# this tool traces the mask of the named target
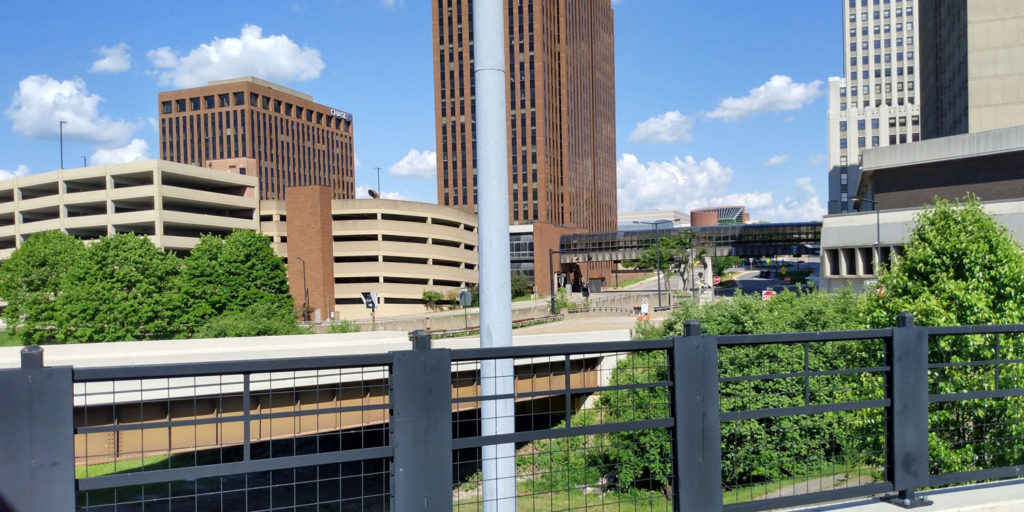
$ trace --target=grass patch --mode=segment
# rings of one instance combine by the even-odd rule
[[[620,281],[615,284],[610,284],[610,288],[620,288],[635,284],[644,280],[649,279],[655,276],[657,274],[653,273],[647,273],[641,276]]]
[[[81,478],[96,477],[114,474],[138,472],[144,470],[165,469],[169,466],[165,462],[169,457],[165,455],[158,455],[137,459],[124,460],[113,462],[96,464],[85,466],[76,466],[75,471],[75,479]]]
[[[3,329],[0,333],[0,346],[23,346],[22,340],[13,334]]]
[[[636,491],[622,493],[611,491],[603,493],[585,493],[580,490],[549,492],[532,494],[526,489],[519,487],[516,510],[520,512],[543,512],[573,510],[586,508],[588,510],[615,510],[640,510],[656,512],[672,512],[672,502],[658,492]],[[458,512],[470,512],[482,510],[481,496],[470,500],[464,500],[454,504],[453,511]]]

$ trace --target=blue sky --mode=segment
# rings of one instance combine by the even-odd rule
[[[65,119],[64,150],[65,168],[80,167],[84,155],[90,164],[158,157],[157,93],[220,79],[255,74],[312,95],[317,102],[355,114],[356,188],[376,188],[376,167],[380,167],[385,196],[435,203],[433,91],[429,0],[319,0],[267,2],[180,2],[158,9],[148,2],[65,2],[16,2],[7,6],[0,28],[6,39],[0,55],[0,177],[51,171],[59,167],[58,119]],[[826,132],[827,78],[842,73],[842,9],[838,0],[726,0],[615,0],[618,199],[620,211],[656,208],[688,209],[719,204],[746,204],[756,220],[786,221],[818,219],[824,212],[826,197]]]

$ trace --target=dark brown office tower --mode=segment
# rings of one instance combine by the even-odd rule
[[[283,199],[287,187],[317,185],[330,187],[334,199],[354,199],[353,123],[351,114],[315,103],[312,97],[260,79],[248,77],[211,82],[204,87],[159,93],[160,159],[243,174],[259,176],[259,199]]]
[[[509,150],[510,222],[514,224],[541,222],[594,231],[616,230],[616,188],[613,13],[609,0],[505,0],[508,49],[506,53]],[[472,27],[471,1],[467,0],[432,0],[435,84],[438,203],[477,212]]]

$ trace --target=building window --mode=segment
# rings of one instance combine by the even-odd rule
[[[895,134],[889,136],[889,145],[895,145],[897,142],[897,138]]]
[[[884,47],[886,48],[890,48],[891,46],[891,39],[885,39],[884,42]]]
[[[879,145],[879,136],[872,136],[872,147],[878,147]]]
[[[859,130],[864,130],[865,128],[865,120],[863,119],[859,119],[857,122],[858,131]]]
[[[190,98],[190,107],[192,111],[195,111],[200,110],[200,98],[196,97],[192,98]]]
[[[234,102],[235,106],[244,106],[245,102],[245,93],[243,92],[235,92],[234,95]]]
[[[872,129],[878,129],[879,127],[879,119],[877,118],[873,118],[871,121]]]
[[[864,148],[866,144],[866,140],[865,137],[858,137],[858,147],[860,148]]]
[[[897,23],[896,26],[896,30],[897,32],[901,32],[903,29],[903,24],[901,23]]]
[[[879,49],[881,46],[881,41],[877,39],[875,40],[874,41],[874,45],[873,45],[875,49]]]
[[[184,99],[179,99],[175,101],[176,105],[176,112],[185,112],[186,110],[186,100]]]
[[[259,98],[258,94],[254,93],[250,93],[249,98],[249,104],[254,107],[258,105],[258,98]]]
[[[840,96],[846,96],[847,92],[846,87],[841,87],[840,90]]]
[[[891,31],[891,27],[889,24],[885,24],[884,27],[884,32],[886,33],[890,33]]]
[[[851,92],[850,90],[852,96],[857,96],[858,92],[858,88],[855,86],[851,88]]]
[[[846,166],[847,166],[848,159],[847,156],[841,156],[840,159],[840,165],[845,167]]]
[[[918,126],[920,125],[920,121],[919,116],[915,115],[911,117],[911,124],[914,126]]]
[[[874,25],[873,28],[873,33],[876,34],[880,34],[880,26],[878,25]]]
[[[841,138],[840,141],[840,148],[842,149],[846,149],[847,147],[847,139],[845,138]]]
[[[223,93],[219,95],[219,103],[220,107],[226,107],[230,106],[230,95],[227,93]]]
[[[171,101],[164,101],[162,104],[163,113],[168,114],[172,113],[172,105]]]
[[[887,63],[891,62],[891,54],[887,53],[884,56],[884,61]]]
[[[847,110],[847,103],[843,102],[841,103],[840,104],[840,110],[843,111]]]
[[[843,132],[847,131],[847,121],[840,121],[839,125],[839,129],[842,133]]]

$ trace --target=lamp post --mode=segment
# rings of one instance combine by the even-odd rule
[[[879,204],[877,201],[858,196],[853,199],[866,202],[871,204],[876,213],[876,242],[875,247],[876,267],[874,270],[876,275],[877,275],[882,264],[880,238],[880,213]]]
[[[308,288],[306,282],[306,265],[304,260],[300,257],[295,257],[296,260],[302,263],[303,281],[303,295],[304,299],[303,308],[303,315],[304,321],[309,322]]]
[[[663,220],[651,221],[634,221],[635,224],[645,224],[654,226],[654,230],[656,245],[656,263],[658,287],[658,308],[662,308],[661,295],[662,295],[661,288],[661,271],[660,248],[660,239],[658,235],[658,225],[662,223],[672,223],[668,220],[662,219]]]
[[[68,123],[67,121],[59,120],[59,130],[60,152],[60,169],[64,169],[63,152],[63,125]]]

